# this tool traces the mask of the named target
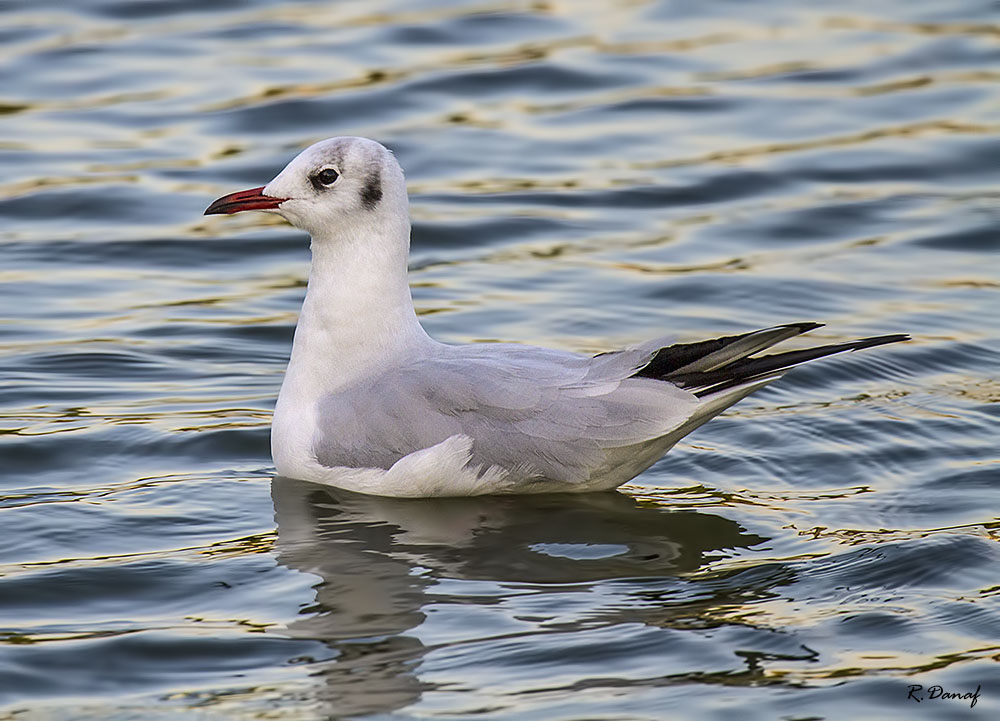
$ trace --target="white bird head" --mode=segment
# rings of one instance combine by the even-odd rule
[[[231,214],[247,210],[265,210],[278,213],[294,226],[310,233],[315,240],[324,240],[344,234],[353,234],[377,224],[408,217],[406,188],[402,170],[391,151],[375,141],[359,137],[336,137],[319,142],[305,149],[265,186],[226,195],[211,204],[204,214]]]

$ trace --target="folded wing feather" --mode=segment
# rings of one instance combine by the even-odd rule
[[[472,463],[486,469],[494,466],[552,480],[583,482],[606,460],[606,449],[637,444],[664,434],[693,415],[699,402],[695,396],[669,383],[631,376],[649,360],[656,350],[633,349],[591,357],[522,346],[491,345],[443,346],[439,354],[383,371],[378,377],[322,399],[314,451],[318,461],[325,466],[390,468],[401,457],[461,433],[473,438]]]

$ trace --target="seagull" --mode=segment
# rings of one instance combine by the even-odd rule
[[[669,344],[664,338],[593,356],[511,343],[445,344],[432,339],[417,321],[407,277],[411,226],[403,171],[391,151],[371,139],[335,136],[306,148],[265,186],[225,195],[208,206],[205,215],[260,210],[276,213],[311,236],[312,267],[289,361],[272,419],[271,453],[278,475],[375,495],[405,497],[609,491],[643,473],[684,436],[801,363],[834,354],[908,340],[903,334],[877,336],[801,350],[762,354],[769,347],[823,325],[811,322],[792,323],[693,343]]]

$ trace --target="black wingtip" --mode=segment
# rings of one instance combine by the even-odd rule
[[[677,344],[660,349],[647,365],[636,372],[635,376],[664,379],[677,370],[709,354],[719,350],[733,343],[758,333],[763,333],[777,329],[793,329],[796,336],[822,327],[824,323],[812,322],[799,322],[778,325],[760,330],[693,343]]]
[[[911,336],[907,334],[892,334],[890,335],[880,336],[861,339],[845,345],[851,345],[851,352],[858,350],[898,342],[904,342],[912,340]]]
[[[888,335],[864,338],[853,341],[767,355],[746,357],[735,361],[719,369],[706,372],[673,375],[668,379],[684,388],[688,388],[698,396],[702,397],[786,370],[807,362],[839,353],[860,350],[883,345],[912,340],[908,334],[893,334]]]
[[[797,323],[783,324],[777,327],[795,328],[801,333],[805,333],[825,326],[825,323],[811,322],[801,322]]]

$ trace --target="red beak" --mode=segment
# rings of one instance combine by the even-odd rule
[[[264,186],[256,188],[237,192],[222,197],[214,201],[205,211],[204,215],[215,214],[231,214],[248,210],[276,209],[287,198],[277,198],[263,195]]]

